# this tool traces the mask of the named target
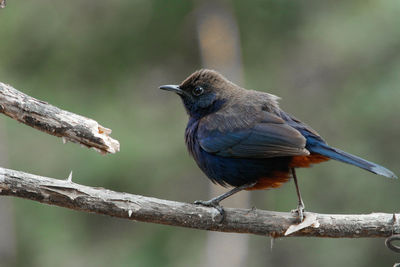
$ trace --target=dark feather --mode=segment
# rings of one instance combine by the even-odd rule
[[[239,112],[214,114],[209,118],[215,120],[217,116],[219,123],[212,123],[206,118],[200,121],[197,137],[201,147],[206,151],[224,157],[247,158],[264,158],[288,156],[301,155],[309,155],[309,153],[305,148],[306,140],[301,133],[289,125],[283,120],[277,116],[260,109],[256,115],[253,111],[251,115],[244,112]],[[228,114],[236,114],[234,124],[230,119]],[[226,119],[222,118],[226,115]]]

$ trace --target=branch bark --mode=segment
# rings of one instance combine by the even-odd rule
[[[86,212],[90,212],[132,220],[222,232],[249,233],[259,235],[268,235],[274,237],[283,237],[288,229],[296,227],[297,218],[290,213],[256,210],[225,208],[226,216],[223,222],[219,223],[221,214],[213,208],[202,207],[196,205],[113,191],[102,188],[95,188],[74,183],[67,180],[59,180],[8,169],[0,168],[0,195],[6,195],[24,198],[48,204]],[[400,214],[375,213],[369,214],[345,215],[321,214],[306,212],[305,226],[295,230],[288,236],[339,237],[357,238],[362,237],[387,237],[400,232]]]
[[[111,130],[99,125],[99,123],[91,119],[63,110],[51,105],[46,102],[38,100],[23,93],[6,84],[0,82],[0,112],[16,120],[39,130],[55,136],[62,137],[64,142],[69,141],[80,144],[87,147],[92,148],[102,153],[114,153],[119,151],[119,142],[110,137]]]

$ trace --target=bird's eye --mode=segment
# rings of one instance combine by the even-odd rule
[[[194,96],[200,96],[204,91],[204,89],[200,86],[196,86],[193,90],[192,92]]]

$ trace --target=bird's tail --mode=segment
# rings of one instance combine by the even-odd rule
[[[371,172],[380,175],[391,178],[398,178],[393,172],[384,167],[374,163],[348,153],[343,151],[336,148],[331,147],[325,143],[313,144],[309,149],[310,152],[317,153],[330,158],[346,163],[351,164]]]

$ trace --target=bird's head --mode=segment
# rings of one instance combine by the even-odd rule
[[[181,98],[186,110],[191,117],[200,118],[217,111],[229,100],[229,96],[239,87],[229,81],[219,73],[213,70],[202,69],[195,72],[188,77],[179,85],[164,85],[159,87],[161,89],[177,93]]]

